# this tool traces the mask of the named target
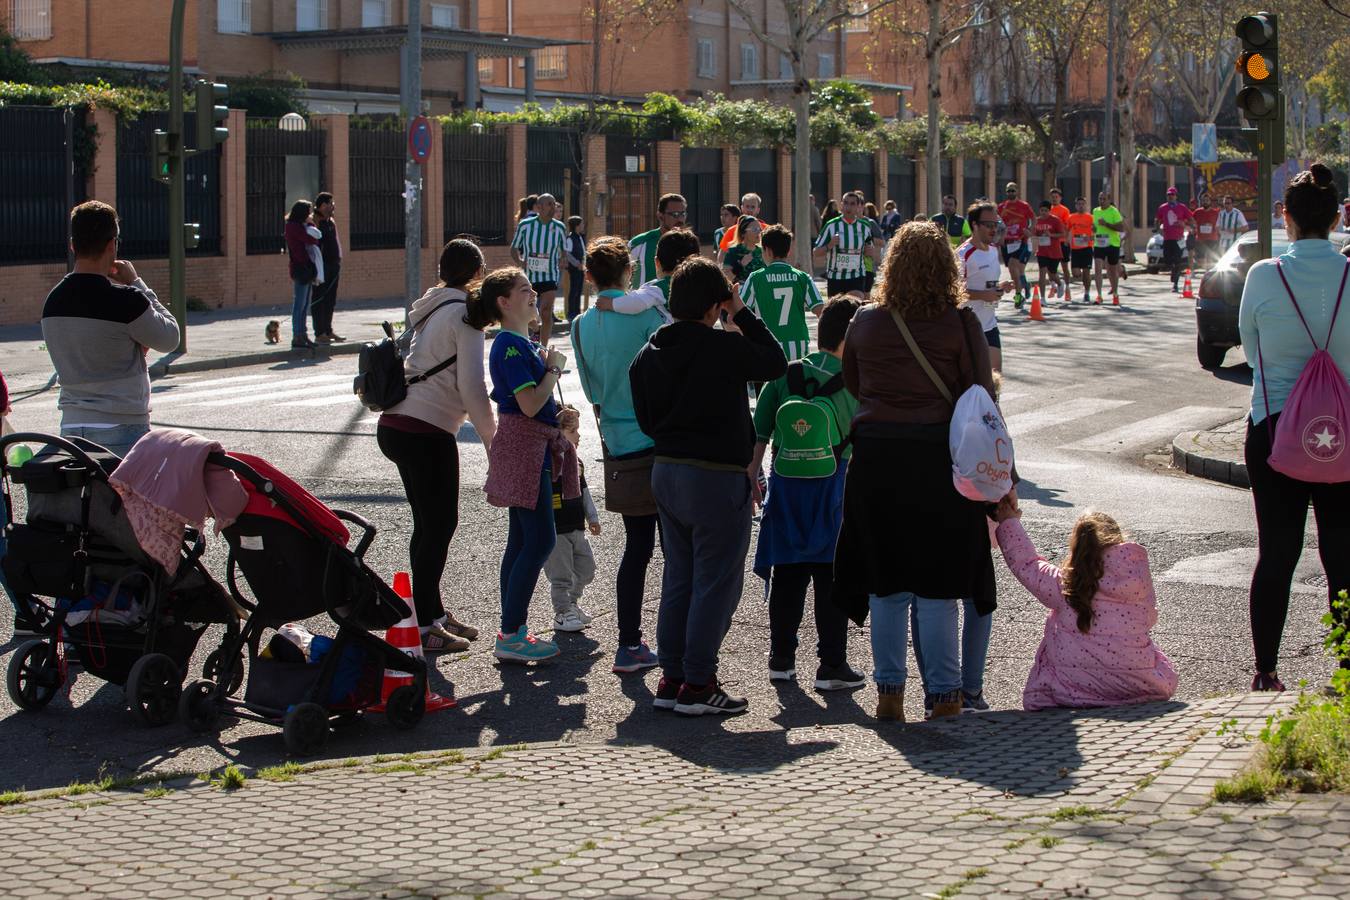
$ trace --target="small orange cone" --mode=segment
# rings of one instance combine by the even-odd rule
[[[387,643],[410,656],[426,662],[421,643],[421,637],[416,618],[416,611],[412,609],[410,575],[406,572],[396,572],[392,588],[399,597],[409,602],[410,612],[408,616],[387,631],[385,639]],[[412,674],[386,668],[384,672],[380,703],[371,709],[376,712],[382,712],[390,695],[400,686],[412,684],[415,678]],[[426,689],[426,712],[456,707],[457,701],[452,697],[444,697],[432,692],[428,681]]]
[[[1185,272],[1185,278],[1183,287],[1183,291],[1181,295],[1182,299],[1194,299],[1194,295],[1192,285],[1191,270],[1188,268]]]
[[[1038,286],[1033,288],[1029,319],[1036,321],[1046,321],[1042,309],[1042,302]]]

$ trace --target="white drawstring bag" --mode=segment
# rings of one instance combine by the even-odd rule
[[[970,500],[997,503],[1012,489],[1013,445],[1002,415],[988,392],[981,385],[972,385],[956,402],[949,433],[953,483],[958,492]]]

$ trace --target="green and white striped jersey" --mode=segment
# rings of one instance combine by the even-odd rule
[[[752,272],[743,283],[741,290],[741,300],[759,316],[781,346],[789,361],[803,358],[811,351],[806,312],[819,306],[824,302],[811,276],[782,261],[777,261],[764,268]]]
[[[840,243],[829,252],[825,274],[829,279],[840,280],[865,277],[865,272],[863,249],[872,238],[872,230],[868,222],[861,217],[850,224],[840,217],[831,220],[823,226],[815,244],[816,248],[827,247],[835,236],[840,237]]]
[[[634,289],[658,277],[656,262],[656,248],[661,235],[660,227],[634,236],[628,244],[634,265],[632,284]]]
[[[545,222],[536,216],[519,221],[511,245],[524,259],[526,275],[531,284],[550,282],[556,284],[561,280],[560,265],[561,253],[567,238],[567,230],[561,221],[555,219]]]

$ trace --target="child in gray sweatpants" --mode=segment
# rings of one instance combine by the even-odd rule
[[[553,506],[557,539],[553,550],[544,565],[544,573],[549,580],[555,613],[555,631],[580,632],[592,622],[592,616],[578,605],[583,591],[595,579],[596,563],[586,532],[599,535],[601,531],[598,513],[588,488],[583,471],[581,478],[581,495],[573,499],[563,499],[561,480],[553,481]],[[563,427],[562,434],[576,446],[580,444],[579,425],[573,416],[571,427]]]

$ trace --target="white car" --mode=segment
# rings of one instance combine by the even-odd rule
[[[1156,274],[1163,269],[1163,240],[1159,231],[1155,227],[1146,247],[1146,271],[1150,274]],[[1183,258],[1183,266],[1187,266],[1188,260]]]

